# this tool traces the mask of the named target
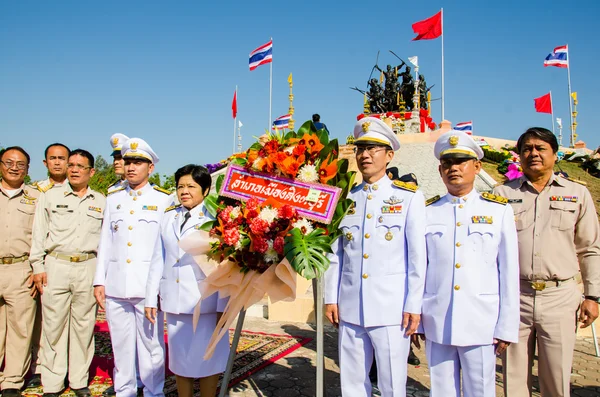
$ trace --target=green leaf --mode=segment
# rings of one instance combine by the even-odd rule
[[[354,201],[351,199],[347,198],[342,200],[338,201],[335,211],[334,219],[327,227],[331,241],[334,241],[341,233],[339,226],[342,220],[346,215]]]
[[[309,120],[302,124],[302,125],[298,131],[298,135],[301,136],[305,134],[311,134],[317,132],[316,128],[313,123]]]
[[[256,142],[250,146],[249,150],[261,150],[263,146],[258,142]]]
[[[237,165],[241,166],[245,166],[247,163],[247,159],[245,158],[235,158],[231,160],[231,163]]]
[[[219,222],[215,220],[216,221],[208,221],[204,223],[200,226],[200,230],[202,230],[208,232]]]
[[[205,197],[204,202],[204,204],[207,210],[212,216],[216,218],[217,214],[218,206],[218,194],[214,193],[212,193]]]
[[[222,186],[222,184],[224,180],[224,174],[222,174],[217,177],[216,185],[216,193],[219,194]]]
[[[330,236],[325,235],[323,230],[318,228],[313,230],[310,234],[305,235],[298,229],[294,227],[285,238],[284,254],[290,263],[293,269],[304,278],[309,279],[322,276],[329,266],[330,262],[325,253],[332,253]]]

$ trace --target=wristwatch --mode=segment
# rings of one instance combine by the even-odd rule
[[[600,297],[596,296],[585,296],[586,301],[587,300],[591,300],[594,301],[598,303],[600,303]]]

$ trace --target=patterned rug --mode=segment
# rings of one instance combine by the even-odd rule
[[[234,363],[229,387],[240,382],[244,379],[292,352],[310,341],[312,339],[285,335],[270,334],[248,331],[242,331],[238,346]],[[90,389],[94,396],[98,396],[112,384],[111,374],[114,366],[110,338],[107,325],[103,313],[99,313],[95,331],[95,355],[90,370],[90,376],[94,378],[90,380]],[[167,369],[167,376],[165,382],[165,396],[170,397],[177,396],[175,376]],[[42,396],[44,391],[40,388],[27,388],[22,392],[22,396]],[[67,389],[62,395],[66,396],[75,396],[75,394]],[[233,330],[230,330],[229,337],[230,344],[233,337]],[[165,342],[167,341],[165,328]],[[194,395],[199,395],[198,390]],[[197,381],[194,386],[198,387]]]

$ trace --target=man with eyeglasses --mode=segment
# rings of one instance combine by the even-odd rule
[[[50,189],[40,197],[35,216],[31,254],[35,285],[42,297],[43,329],[42,348],[42,381],[45,396],[59,396],[65,388],[64,381],[68,371],[69,385],[78,397],[92,396],[88,386],[89,369],[94,352],[93,330],[95,323],[96,304],[93,292],[93,280],[96,268],[96,259],[106,199],[102,194],[89,188],[88,184],[95,172],[93,156],[85,150],[77,149],[70,153],[67,166],[68,184],[62,189]]]
[[[20,390],[24,384],[24,378],[29,369],[31,361],[31,353],[32,333],[37,304],[34,298],[36,290],[30,288],[29,278],[32,273],[29,259],[32,237],[32,229],[36,204],[40,193],[34,188],[23,183],[28,171],[30,156],[22,147],[12,146],[0,151],[0,173],[2,177],[0,184],[0,228],[2,236],[0,240],[0,316],[0,363],[4,358],[4,369],[0,376],[0,386],[4,397],[21,396]]]
[[[425,199],[417,187],[398,181],[391,181],[386,173],[386,166],[393,159],[394,151],[399,149],[400,143],[396,135],[386,123],[376,118],[366,117],[358,121],[354,130],[357,164],[364,181],[352,190],[349,196],[355,203],[341,222],[342,236],[332,245],[331,264],[325,275],[325,294],[326,316],[334,326],[339,327],[339,353],[342,396],[371,396],[372,386],[369,377],[369,370],[375,355],[378,365],[378,386],[383,396],[406,396],[407,363],[410,347],[410,336],[417,330],[420,319],[426,261],[424,216],[425,218]]]

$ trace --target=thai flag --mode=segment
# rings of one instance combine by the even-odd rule
[[[473,123],[472,121],[468,121],[470,122],[465,122],[457,123],[454,128],[454,130],[462,131],[468,134],[468,135],[472,135]]]
[[[258,66],[272,62],[272,38],[269,42],[259,47],[250,53],[249,60],[249,67],[250,71],[255,70]]]
[[[544,61],[544,67],[552,66],[562,68],[569,68],[568,57],[568,45],[563,46],[555,47],[554,51],[547,56]]]
[[[278,129],[289,128],[289,120],[291,119],[291,115],[290,114],[286,114],[277,118],[273,123],[272,129]]]

